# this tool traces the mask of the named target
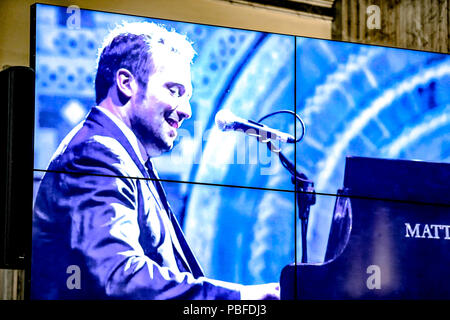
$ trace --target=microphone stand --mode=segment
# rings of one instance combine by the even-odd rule
[[[308,222],[310,210],[310,206],[315,204],[316,200],[314,186],[314,182],[308,179],[304,173],[298,172],[294,164],[288,160],[281,151],[281,149],[276,149],[271,142],[268,142],[268,146],[269,150],[279,155],[280,160],[285,168],[288,170],[291,175],[291,181],[294,185],[298,210],[298,215],[301,222],[302,255],[301,263],[307,263],[308,259],[307,248],[307,234]]]

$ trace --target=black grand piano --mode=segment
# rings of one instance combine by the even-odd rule
[[[418,161],[396,160],[356,157],[347,157],[346,162],[343,188],[338,192],[324,263],[300,263],[288,265],[282,270],[280,279],[281,299],[362,299],[366,300],[379,299],[450,299],[450,164]]]

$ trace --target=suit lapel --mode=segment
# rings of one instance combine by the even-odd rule
[[[183,262],[185,269],[190,271],[196,278],[205,275],[186,241],[183,233],[168,203],[164,190],[157,174],[151,165],[151,161],[146,161],[150,166],[144,167],[129,141],[120,129],[110,118],[97,108],[93,108],[86,119],[87,122],[91,121],[101,127],[105,135],[112,137],[118,141],[128,152],[133,161],[147,180],[147,184],[154,195],[158,195],[159,201],[162,206],[165,210],[172,225],[172,229],[170,231],[175,252],[179,255],[179,259]]]

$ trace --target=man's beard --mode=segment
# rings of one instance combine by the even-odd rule
[[[164,139],[163,134],[163,128],[158,126],[159,131],[154,130],[149,124],[146,124],[139,120],[137,121],[131,122],[132,127],[133,131],[148,153],[149,153],[150,149],[154,151],[159,151],[159,155],[160,154],[167,152],[171,150],[173,146],[173,142],[165,141],[169,139]]]

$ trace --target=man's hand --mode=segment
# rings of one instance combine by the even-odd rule
[[[267,283],[269,284],[253,285],[248,285],[244,286],[241,290],[241,300],[280,300],[280,290],[279,283]]]

